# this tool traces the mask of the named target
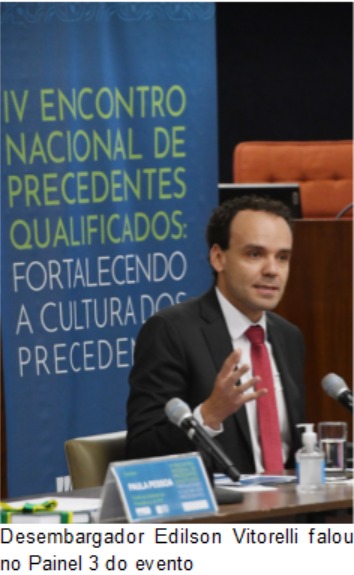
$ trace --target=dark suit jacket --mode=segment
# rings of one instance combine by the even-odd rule
[[[164,407],[169,399],[177,397],[185,401],[192,410],[210,395],[217,375],[225,359],[232,352],[232,343],[214,288],[202,296],[163,310],[152,317],[144,324],[136,340],[134,365],[130,377],[130,392],[127,408],[127,423],[128,433],[127,454],[130,459],[195,451],[195,447],[180,429],[165,418]],[[304,347],[302,334],[297,327],[272,312],[267,312],[268,335],[281,377],[291,430],[293,452],[300,447],[299,434],[295,424],[304,422],[304,398],[303,381]],[[216,438],[241,473],[255,472],[246,412],[243,407],[224,422],[224,431]],[[294,465],[291,459],[289,465]]]

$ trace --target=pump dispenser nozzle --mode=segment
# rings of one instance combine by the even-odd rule
[[[314,449],[317,442],[317,435],[315,431],[314,430],[314,424],[312,423],[304,423],[296,425],[299,428],[304,428],[304,431],[302,435],[302,441],[304,448],[306,452],[312,452]]]

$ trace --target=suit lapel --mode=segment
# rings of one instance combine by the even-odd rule
[[[280,374],[283,390],[286,405],[290,424],[293,422],[293,410],[292,408],[297,398],[297,387],[295,382],[291,375],[291,370],[289,366],[288,355],[285,341],[280,332],[274,325],[274,320],[271,316],[267,315],[268,337],[271,344],[272,345],[273,355]],[[292,361],[296,361],[295,357]]]
[[[207,293],[205,297],[201,299],[200,306],[202,321],[202,330],[211,356],[214,362],[216,372],[218,373],[227,356],[232,352],[232,342],[214,290],[212,290]]]
[[[232,340],[229,333],[214,289],[212,289],[201,299],[200,306],[202,322],[202,331],[204,335],[206,343],[215,366],[216,374],[220,371],[222,365],[226,358],[233,350]],[[246,411],[245,407],[241,407],[232,417],[240,429],[251,449],[251,441]]]

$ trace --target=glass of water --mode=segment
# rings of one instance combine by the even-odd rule
[[[346,452],[347,430],[347,424],[344,422],[321,422],[318,426],[318,438],[325,457],[325,463],[326,481],[332,481],[344,479],[346,478]]]

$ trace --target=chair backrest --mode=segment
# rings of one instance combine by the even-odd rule
[[[273,142],[241,142],[234,148],[233,163],[233,181],[237,183],[250,183],[265,182],[272,183],[295,182],[300,184],[303,216],[307,218],[334,218],[353,202],[353,143],[350,139],[341,141],[315,141],[301,142],[297,141]],[[345,217],[352,217],[352,211],[348,210]]]
[[[121,461],[125,459],[126,435],[127,431],[119,431],[119,432],[75,438],[69,440],[65,442],[65,452],[73,489],[78,489],[99,486],[103,485],[109,463],[116,461]]]

